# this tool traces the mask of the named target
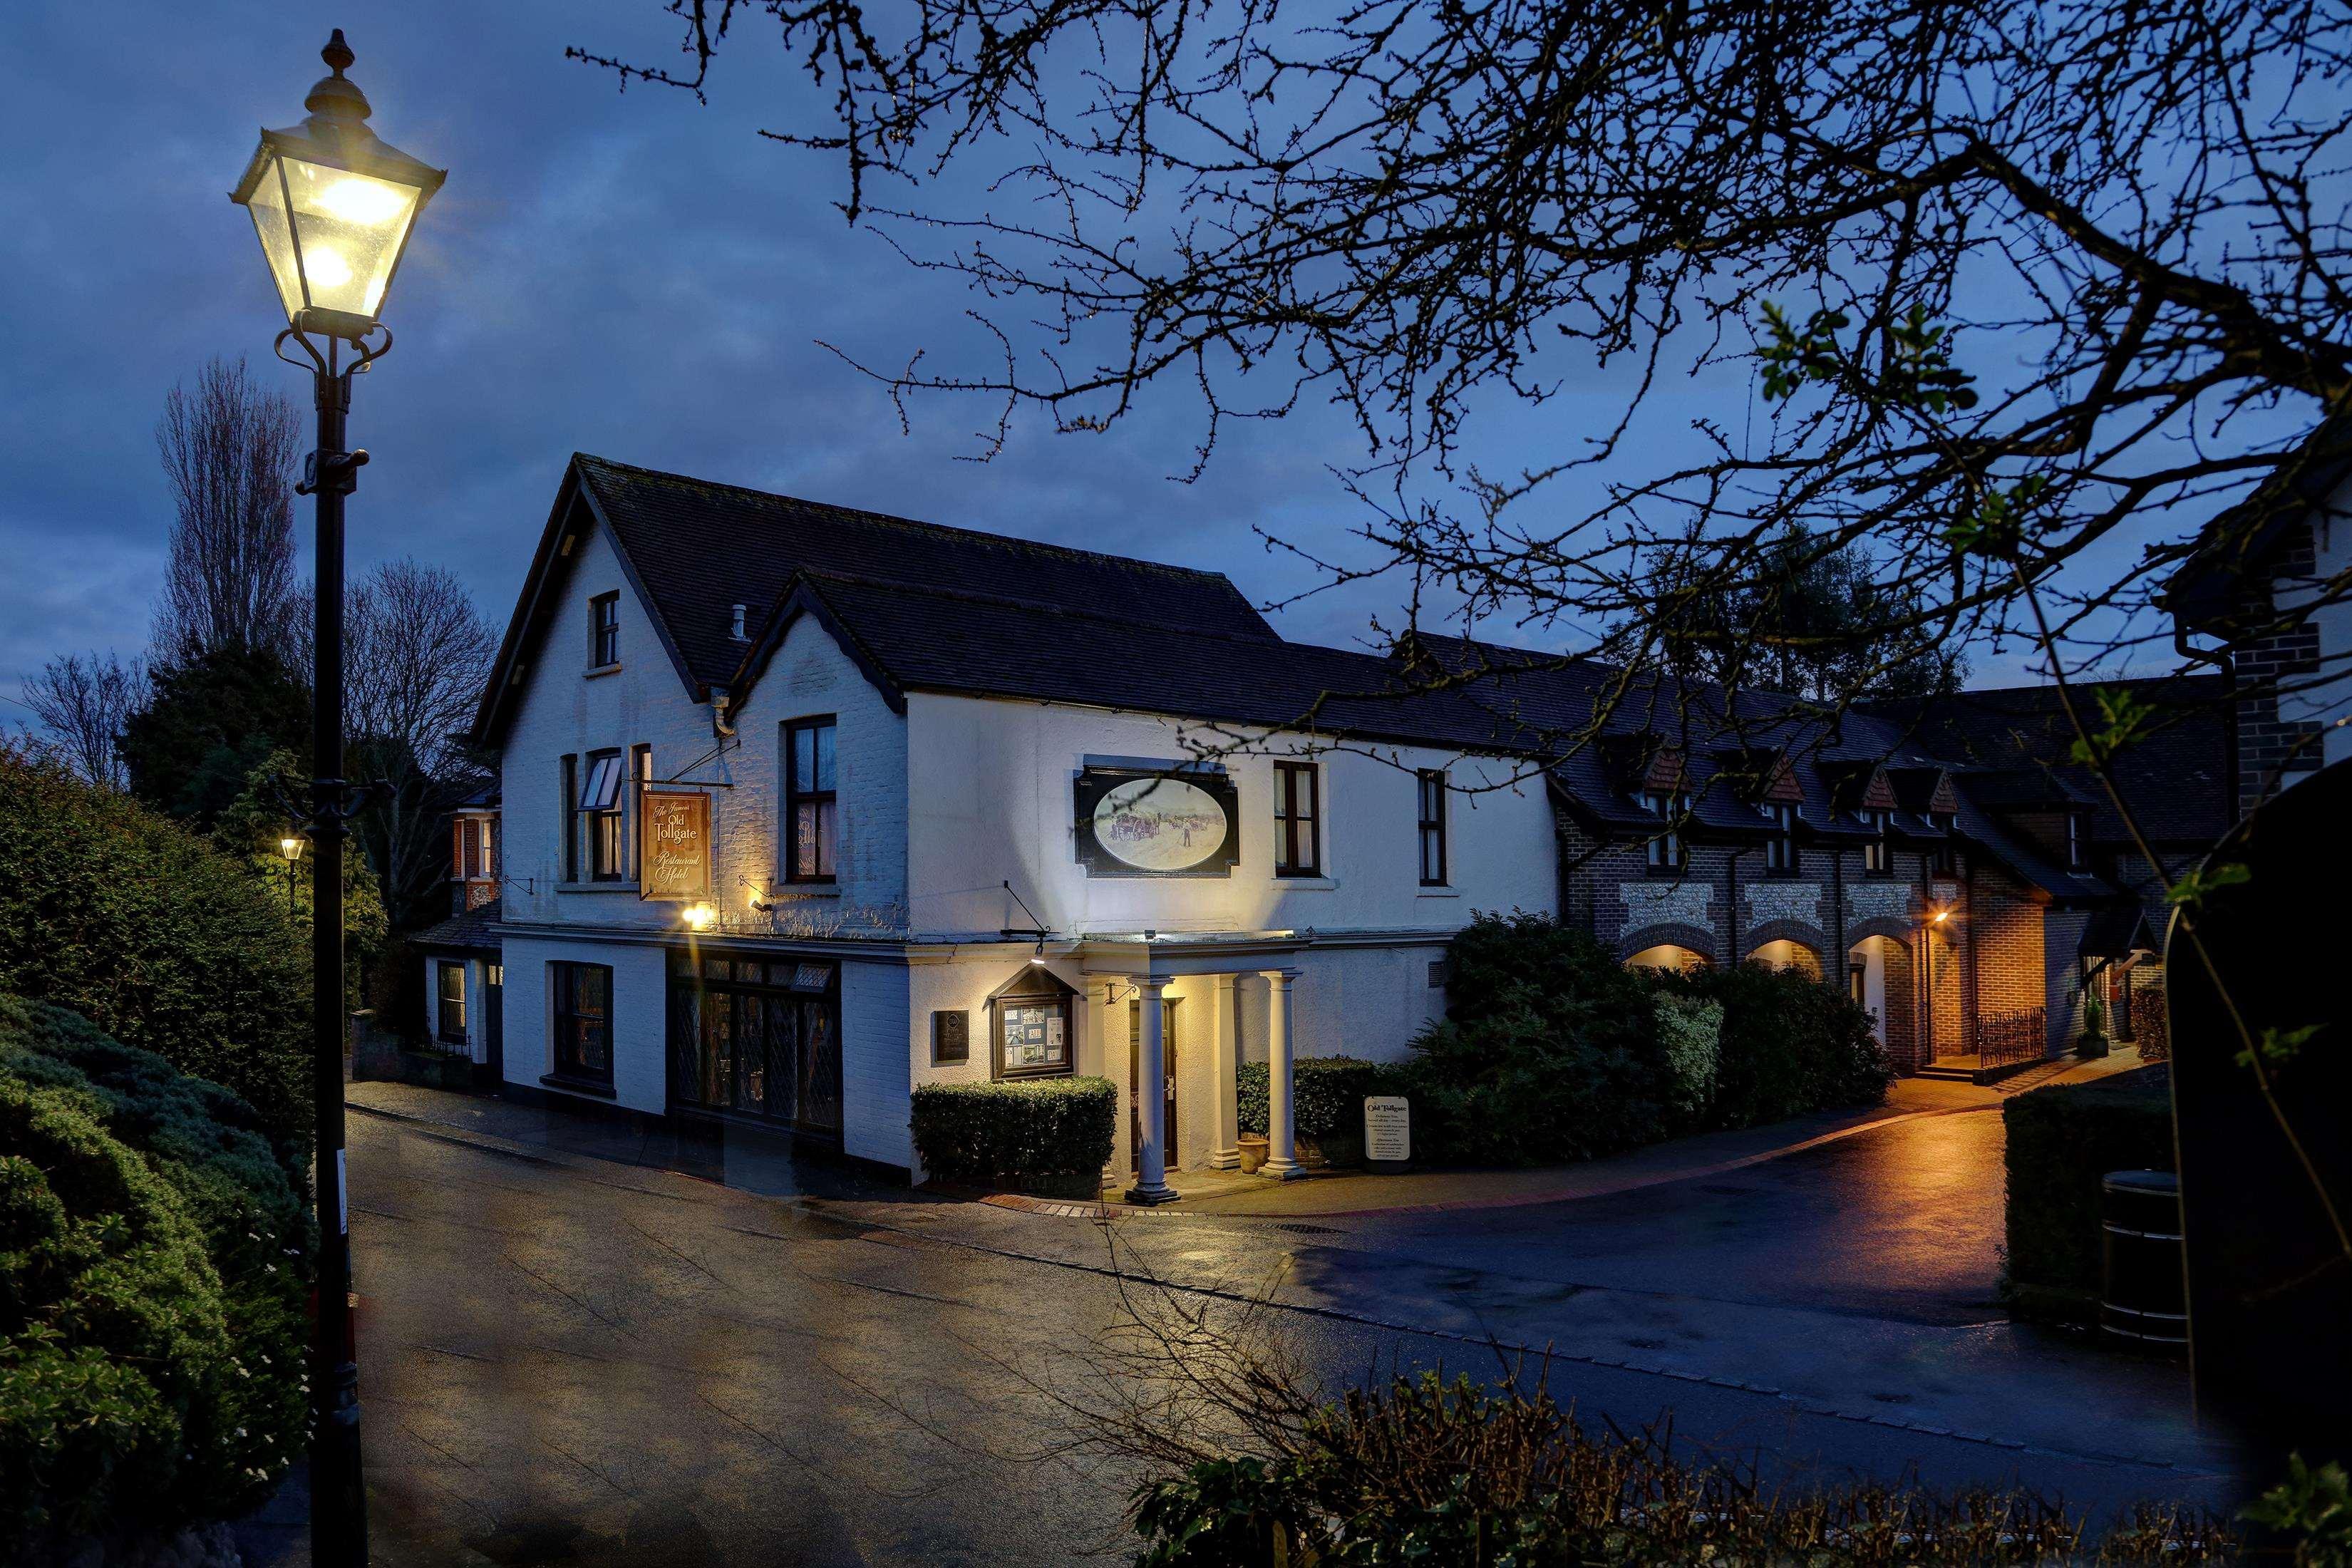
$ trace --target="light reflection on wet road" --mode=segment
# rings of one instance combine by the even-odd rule
[[[1047,1563],[1119,1542],[1129,1474],[1059,1454],[1063,1412],[1039,1389],[1082,1371],[1089,1339],[1123,1317],[1104,1226],[866,1189],[783,1200],[650,1169],[494,1150],[410,1124],[357,1116],[351,1124],[368,1448],[381,1563]],[[1549,1207],[1335,1220],[1292,1227],[1154,1214],[1113,1227],[1133,1259],[1204,1300],[1275,1291],[1307,1358],[1335,1382],[1397,1363],[1491,1370],[1486,1338],[1561,1352],[1550,1382],[1586,1412],[1637,1426],[1672,1407],[1679,1435],[1811,1475],[1924,1473],[1947,1482],[2024,1476],[2085,1503],[2221,1491],[2184,1421],[2185,1383],[2174,1368],[2125,1362],[2000,1321],[1994,1303],[2000,1187],[1997,1116],[1922,1118],[1725,1176]]]

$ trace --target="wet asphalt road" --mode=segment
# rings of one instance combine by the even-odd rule
[[[1120,1546],[1130,1470],[1067,1453],[1065,1392],[1084,1387],[1098,1338],[1125,1321],[1133,1286],[1110,1267],[1113,1253],[1178,1288],[1174,1300],[1223,1314],[1263,1294],[1297,1353],[1335,1384],[1393,1364],[1493,1369],[1493,1343],[1553,1349],[1550,1384],[1586,1414],[1639,1426],[1670,1410],[1680,1439],[1807,1479],[1922,1474],[1945,1484],[2022,1479],[2096,1509],[2154,1495],[2221,1500],[2229,1485],[2187,1424],[2182,1375],[2002,1322],[1994,1308],[2000,1197],[1998,1116],[1973,1114],[1907,1121],[1725,1176],[1548,1207],[1269,1225],[1160,1213],[1103,1224],[943,1202],[746,1162],[739,1187],[653,1169],[527,1151],[361,1114],[351,1126],[366,1434],[379,1563],[1047,1563]]]

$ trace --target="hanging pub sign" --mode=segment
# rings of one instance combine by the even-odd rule
[[[690,902],[708,900],[711,895],[710,796],[705,793],[647,791],[641,796],[640,890],[641,900]]]
[[[1238,860],[1238,816],[1234,781],[1223,772],[1171,763],[1162,768],[1087,765],[1074,779],[1076,844],[1079,860],[1095,877],[1225,876]]]

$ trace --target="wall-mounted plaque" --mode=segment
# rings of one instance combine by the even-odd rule
[[[1233,780],[1222,772],[1171,764],[1165,772],[1089,766],[1081,771],[1074,782],[1077,855],[1091,875],[1100,877],[1223,876],[1238,858],[1237,807]]]
[[[698,901],[711,897],[710,796],[704,793],[649,791],[641,795],[640,829],[640,897],[645,900]]]

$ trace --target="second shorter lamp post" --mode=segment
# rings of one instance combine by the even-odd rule
[[[304,841],[300,837],[290,834],[280,838],[279,847],[287,864],[289,920],[296,915],[297,868],[303,850]]]
[[[319,1568],[362,1568],[368,1556],[351,1280],[344,1120],[343,842],[353,795],[343,778],[344,502],[369,455],[345,447],[352,380],[389,349],[392,336],[377,319],[417,215],[446,175],[382,142],[365,123],[373,110],[363,92],[343,74],[355,58],[338,28],[320,55],[331,72],[310,88],[301,125],[266,131],[230,198],[249,212],[289,322],[275,344],[278,357],[313,374],[319,445],[306,458],[298,492],[315,497],[314,760],[308,835],[313,849],[312,973],[315,1202],[320,1231],[311,1391],[310,1497],[312,1563]]]

